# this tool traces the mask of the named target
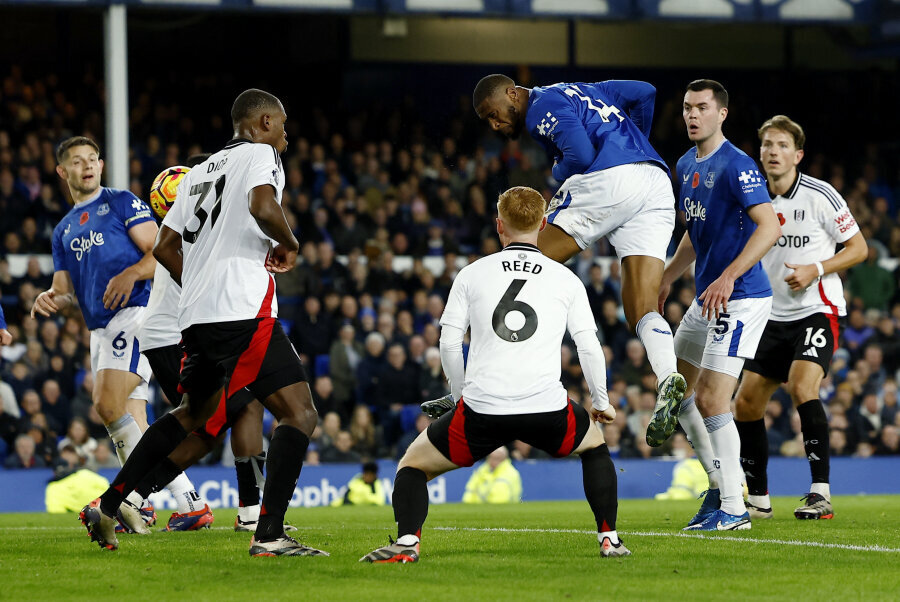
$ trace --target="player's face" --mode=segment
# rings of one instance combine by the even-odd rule
[[[785,131],[769,127],[764,133],[761,141],[760,156],[760,161],[767,177],[780,177],[791,172],[799,163],[803,156],[803,149],[796,149],[794,138]]]
[[[89,195],[96,191],[100,185],[100,181],[103,167],[103,162],[93,147],[85,145],[70,148],[64,161],[60,166],[62,176],[67,182],[70,189],[82,195]]]
[[[279,154],[283,153],[286,149],[288,144],[287,135],[285,128],[285,123],[287,118],[283,107],[279,112],[269,116],[269,136],[266,142],[273,146]]]
[[[693,142],[698,143],[707,140],[719,131],[727,113],[727,109],[719,107],[711,89],[697,91],[688,91],[685,95],[683,105],[683,116],[687,129],[689,139]]]
[[[476,111],[480,119],[487,121],[493,130],[501,134],[508,139],[517,139],[524,128],[524,116],[516,107],[508,91],[498,93],[482,102]]]

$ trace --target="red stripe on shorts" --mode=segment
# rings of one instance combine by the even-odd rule
[[[187,353],[183,351],[180,363],[179,376],[183,370],[185,361],[187,357]],[[179,380],[177,387],[177,392],[183,394],[188,393],[184,388]],[[176,400],[169,400],[173,406],[177,407]]]
[[[473,458],[466,439],[465,432],[465,416],[464,412],[465,408],[462,397],[458,403],[448,430],[449,449],[451,462],[459,466],[471,466],[473,463]]]
[[[269,282],[267,290],[259,311],[256,317],[259,318],[267,318],[272,317],[272,300],[274,296],[275,288],[274,278],[269,274]]]
[[[576,423],[572,403],[567,399],[567,422],[566,433],[562,443],[557,453],[557,457],[566,457],[572,453],[574,445],[576,430]]]
[[[818,287],[820,297],[824,303],[828,306],[831,311],[831,314],[826,314],[829,320],[833,337],[833,342],[834,348],[838,346],[839,333],[838,316],[838,308],[829,300],[825,294],[824,288],[821,279],[819,280]]]
[[[227,398],[224,391],[213,415],[204,426],[203,429],[207,434],[213,437],[217,437],[227,419]]]
[[[227,397],[231,397],[236,392],[255,381],[257,377],[267,351],[275,322],[275,318],[265,318],[260,321],[254,334],[247,348],[240,356],[227,385]]]

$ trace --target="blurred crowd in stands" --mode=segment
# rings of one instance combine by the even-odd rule
[[[280,315],[308,369],[321,420],[306,462],[354,462],[371,457],[398,457],[428,422],[417,404],[449,392],[438,353],[439,321],[452,280],[462,264],[500,248],[494,229],[495,198],[510,185],[528,185],[552,196],[555,188],[544,153],[528,140],[502,142],[477,121],[464,94],[455,113],[446,116],[443,135],[427,139],[414,102],[338,115],[324,108],[288,122],[290,144],[283,158],[286,174],[283,208],[303,247],[295,270],[277,277]],[[65,93],[55,75],[30,79],[14,66],[3,76],[0,99],[0,298],[15,343],[0,350],[0,457],[9,468],[81,463],[93,468],[118,466],[102,422],[92,407],[88,332],[76,308],[53,319],[31,319],[30,310],[36,295],[51,284],[50,234],[69,207],[65,185],[55,172],[54,146],[70,135],[86,134],[103,143],[102,84],[88,78],[75,97]],[[900,166],[883,164],[875,146],[828,158],[810,148],[801,170],[830,182],[845,196],[870,246],[870,259],[843,275],[850,308],[840,346],[820,394],[830,419],[832,452],[840,457],[900,453],[898,390],[900,362],[900,298],[894,259],[900,257],[900,227],[896,219]],[[673,453],[671,447],[649,448],[643,436],[655,402],[655,380],[641,343],[629,334],[620,302],[621,280],[613,250],[602,240],[569,264],[585,284],[608,362],[610,398],[619,410],[616,422],[604,428],[613,456],[643,458]],[[196,118],[183,114],[175,104],[154,104],[152,88],[133,94],[131,117],[130,189],[145,200],[156,173],[194,153],[216,151],[231,136],[226,110]],[[804,456],[799,419],[787,394],[779,389],[766,414],[772,454]],[[688,147],[680,118],[680,89],[660,91],[654,135],[670,165]],[[573,400],[591,404],[570,340],[562,348],[562,381]],[[665,309],[665,318],[675,327],[697,291],[687,276],[675,288]],[[737,132],[725,131],[752,156],[757,156],[755,131]],[[147,412],[157,416],[171,407],[156,387]],[[515,459],[540,457],[540,453],[518,442],[512,452]],[[220,453],[205,461],[220,462]]]

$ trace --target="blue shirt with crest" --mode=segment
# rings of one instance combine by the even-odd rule
[[[597,83],[562,83],[531,89],[525,123],[528,131],[556,161],[552,171],[554,179],[561,183],[572,175],[590,173],[624,164],[650,162],[657,164],[668,173],[666,164],[649,142],[648,138],[651,128],[656,90],[651,84],[639,81],[611,80]]]
[[[53,230],[52,251],[55,270],[69,272],[87,327],[92,330],[106,327],[119,309],[112,310],[104,308],[103,299],[109,280],[142,259],[144,255],[127,233],[131,228],[141,223],[153,220],[149,207],[129,191],[102,187],[96,196],[73,207]],[[130,298],[123,307],[147,306],[151,287],[151,280],[140,280],[135,282]]]
[[[697,295],[702,294],[723,272],[741,252],[756,228],[756,224],[745,212],[754,205],[770,202],[765,180],[750,157],[725,139],[718,148],[701,159],[697,159],[697,148],[692,148],[677,161],[676,176],[680,194],[677,207],[684,212],[689,236],[696,254],[695,279]],[[758,262],[737,279],[730,299],[769,297],[772,293],[768,278],[760,262]]]

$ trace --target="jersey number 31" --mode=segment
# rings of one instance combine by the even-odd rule
[[[215,186],[212,181],[203,182],[193,185],[190,190],[190,197],[200,195],[195,205],[194,216],[199,219],[199,225],[192,231],[187,225],[182,235],[184,241],[190,244],[195,243],[207,219],[211,216],[211,229],[215,224],[220,213],[222,196],[225,184],[225,173],[215,181]],[[214,186],[216,194],[213,200],[211,209],[208,211],[203,206],[208,196],[210,191]]]

